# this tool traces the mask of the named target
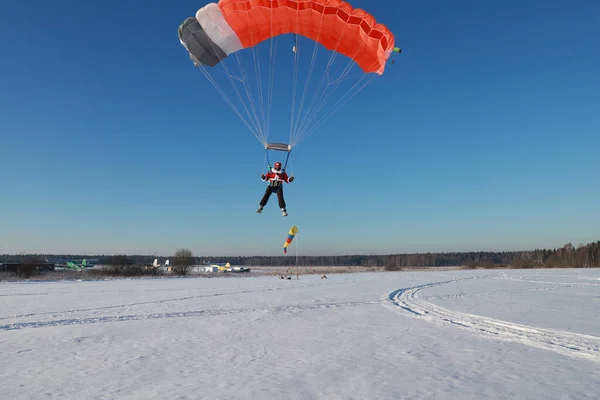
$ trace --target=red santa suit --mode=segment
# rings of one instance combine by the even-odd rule
[[[260,202],[260,206],[257,211],[259,214],[267,203],[272,193],[276,192],[278,197],[278,202],[283,216],[287,216],[286,205],[283,193],[282,183],[284,182],[289,183],[293,181],[294,177],[289,177],[284,170],[273,167],[267,174],[261,175],[261,180],[269,182],[264,195]],[[275,165],[280,167],[281,163],[276,163]]]

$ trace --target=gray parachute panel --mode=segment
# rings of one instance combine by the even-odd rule
[[[195,17],[189,17],[179,26],[178,31],[179,39],[185,46],[190,54],[190,58],[196,66],[203,65],[214,66],[227,56],[220,47],[215,44],[208,36]]]

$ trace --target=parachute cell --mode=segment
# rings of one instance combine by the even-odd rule
[[[298,230],[297,226],[294,226],[289,230],[288,235],[288,236],[284,244],[284,253],[287,253],[287,249],[289,245],[292,241],[296,234],[297,234]]]
[[[234,52],[244,48],[237,35],[224,17],[219,6],[215,3],[210,3],[196,11],[196,19],[205,30],[207,34],[221,50],[228,55]]]
[[[190,58],[196,66],[205,65],[210,66],[214,66],[227,56],[220,47],[215,44],[195,17],[189,17],[179,26],[178,33],[180,41],[190,54]]]

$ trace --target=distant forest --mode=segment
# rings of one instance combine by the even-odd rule
[[[483,251],[469,252],[429,253],[374,255],[298,256],[298,265],[310,266],[339,266],[384,267],[388,270],[429,267],[460,266],[475,268],[498,268],[502,267],[521,268],[585,268],[600,267],[600,241],[576,247],[569,243],[558,249],[540,249],[525,251],[488,252]],[[172,266],[176,258],[168,256],[140,255],[92,255],[70,254],[26,254],[12,255],[6,254],[0,257],[0,262],[19,262],[25,259],[34,259],[42,261],[46,258],[79,259],[98,259],[101,264],[111,264],[115,257],[122,261],[125,257],[130,263],[151,263],[157,257],[161,263],[170,258]],[[288,266],[296,263],[296,256],[193,256],[193,263],[197,265],[215,263],[224,263],[228,262],[232,265],[247,266]]]

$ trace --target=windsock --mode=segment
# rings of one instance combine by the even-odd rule
[[[298,230],[297,226],[293,226],[290,230],[289,229],[288,236],[284,244],[284,253],[287,253],[287,248],[292,241],[295,235],[297,234]]]

